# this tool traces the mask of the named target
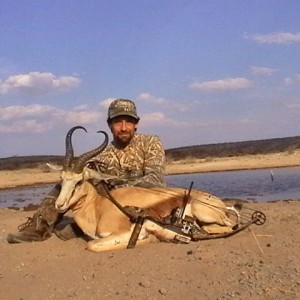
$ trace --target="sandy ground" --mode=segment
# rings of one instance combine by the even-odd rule
[[[268,221],[262,226],[252,225],[251,230],[246,230],[226,239],[193,242],[188,244],[161,243],[141,246],[133,249],[95,253],[85,250],[85,241],[79,238],[63,242],[53,235],[48,241],[24,244],[7,244],[6,239],[7,233],[11,232],[31,214],[31,212],[0,209],[0,299],[139,299],[300,299],[300,201],[280,201],[282,202],[260,204],[248,203],[247,207],[265,212]]]
[[[79,238],[63,242],[54,235],[48,241],[13,245],[6,242],[7,233],[16,231],[17,226],[33,215],[31,211],[7,209],[0,209],[0,299],[156,299],[300,299],[300,201],[282,201],[274,203],[245,203],[246,207],[264,212],[268,221],[262,226],[253,225],[248,229],[226,239],[202,241],[185,244],[161,243],[142,246],[134,249],[95,253],[85,250],[86,241]],[[265,167],[269,168],[300,165],[299,155],[278,155],[278,157],[253,157],[241,160],[237,158],[210,161],[177,163],[167,166],[168,173],[202,172],[243,168],[247,169]],[[25,170],[12,172],[0,171],[0,187],[5,188],[36,183],[54,182],[59,179],[59,173],[53,172],[44,173],[39,170]]]

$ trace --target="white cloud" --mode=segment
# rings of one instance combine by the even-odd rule
[[[188,106],[188,104],[187,103],[183,104],[172,101],[166,100],[167,99],[157,97],[148,93],[142,93],[137,96],[137,100],[142,102],[152,104],[156,107],[158,107],[158,106],[169,110],[178,111],[182,112],[187,110]]]
[[[78,106],[77,106],[73,108],[73,110],[78,111],[84,110],[88,109],[88,105],[87,104],[83,104]]]
[[[293,77],[288,77],[284,79],[285,84],[288,85],[296,84],[300,84],[300,74],[295,74],[295,76]]]
[[[263,67],[251,66],[250,69],[251,73],[252,73],[256,75],[269,76],[278,71],[276,70],[278,69]]]
[[[297,109],[297,111],[300,107],[300,103],[288,103],[290,104],[286,104],[286,107],[290,109]]]
[[[65,122],[71,124],[82,124],[80,125],[86,124],[90,124],[99,122],[101,115],[99,112],[86,110],[78,110],[77,108],[77,110],[66,112],[64,116]]]
[[[252,83],[250,80],[243,78],[229,78],[227,79],[226,79],[211,81],[195,82],[189,85],[189,88],[197,90],[209,92],[218,91],[230,91],[248,88],[251,87]]]
[[[90,110],[87,104],[82,104],[84,105],[77,106],[68,111],[63,111],[61,110],[57,116],[60,119],[64,120],[65,123],[70,124],[79,124],[83,125],[90,124],[98,123],[103,116],[103,113],[100,112],[96,110]]]
[[[12,92],[24,90],[29,91],[36,94],[47,93],[51,91],[64,90],[70,89],[76,87],[80,83],[80,79],[76,77],[70,76],[62,76],[58,77],[51,73],[47,72],[43,73],[39,72],[31,72],[26,74],[13,75],[4,80],[0,80],[0,95],[8,94]]]
[[[148,93],[141,93],[141,94],[137,96],[137,99],[141,101],[145,101],[145,102],[153,104],[163,104],[167,102],[164,98],[158,98]]]
[[[256,42],[264,44],[282,44],[299,43],[300,41],[300,33],[279,32],[278,32],[277,33],[273,33],[264,35],[258,34],[249,35],[245,35],[245,38],[250,39]]]
[[[63,124],[82,125],[99,123],[103,117],[102,113],[94,110],[90,109],[85,105],[75,107],[69,110],[64,110],[45,105],[35,104],[24,106],[8,106],[6,107],[0,106],[0,120],[2,121],[0,127],[0,132],[7,132],[11,133],[28,132],[36,133],[48,131],[55,127],[59,127]]]
[[[24,106],[16,106],[18,105],[5,107],[0,106],[0,120],[7,120],[19,118],[30,117],[39,117],[43,116],[57,112],[57,109],[54,108],[46,105],[34,104],[30,104],[32,105]]]
[[[148,123],[165,121],[166,119],[165,115],[161,112],[153,112],[155,113],[144,114],[142,118],[142,122],[144,123]]]
[[[146,114],[142,116],[141,124],[142,126],[153,127],[157,126],[160,127],[165,126],[163,127],[178,128],[194,128],[195,124],[198,124],[198,122],[193,120],[185,121],[177,119],[168,118],[164,113],[160,112],[156,112],[152,113]]]
[[[5,125],[1,124],[0,127],[0,133],[41,133],[49,131],[53,126],[54,125],[50,122],[40,122],[36,120],[28,120],[24,119],[22,120],[18,120]]]
[[[104,100],[102,100],[99,102],[99,106],[103,108],[108,109],[109,105],[110,107],[111,102],[117,99],[118,98],[108,98]]]

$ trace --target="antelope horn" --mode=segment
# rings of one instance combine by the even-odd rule
[[[63,166],[63,170],[67,171],[68,170],[71,168],[71,163],[74,157],[74,152],[72,144],[72,135],[74,131],[78,129],[82,129],[86,132],[87,132],[85,128],[81,126],[74,126],[76,127],[72,127],[68,132],[66,136],[65,144],[66,146],[66,152]]]
[[[100,146],[95,149],[85,153],[80,156],[79,156],[74,165],[73,171],[76,173],[81,173],[83,170],[84,166],[88,160],[102,152],[106,147],[108,143],[108,134],[104,131],[99,131],[96,133],[102,133],[105,137],[104,141],[103,142]]]

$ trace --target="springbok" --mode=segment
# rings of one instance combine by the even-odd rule
[[[82,129],[86,131],[84,127],[77,126],[70,129],[66,137],[66,154],[61,179],[61,191],[56,201],[55,206],[59,212],[64,212],[71,208],[75,221],[85,234],[92,238],[87,244],[87,249],[97,252],[116,249],[125,249],[127,246],[135,226],[126,215],[107,197],[100,195],[93,184],[93,179],[106,180],[111,177],[102,175],[92,169],[85,167],[86,162],[104,150],[108,142],[108,136],[104,131],[98,131],[105,135],[105,140],[98,148],[83,154],[75,159],[71,139],[74,130],[78,129]],[[176,188],[155,188],[125,187],[110,190],[110,194],[123,207],[130,206],[148,210],[157,219],[162,220],[171,214],[172,210],[183,205],[184,197],[186,193],[184,189]],[[206,192],[191,190],[184,214],[191,217],[200,225],[215,224],[226,227],[230,229],[236,225],[236,222],[230,219],[225,204],[218,198]],[[159,240],[164,241],[173,241],[177,233],[150,219],[145,219],[141,230],[138,237],[137,245]]]

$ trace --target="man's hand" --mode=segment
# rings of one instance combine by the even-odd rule
[[[84,170],[84,176],[86,180],[90,180],[89,179],[101,181],[102,180],[106,181],[115,179],[118,177],[110,175],[97,171],[93,169],[89,168],[86,166]]]
[[[107,168],[107,164],[102,162],[94,161],[90,161],[92,162],[88,162],[86,165],[87,168],[94,170],[98,172],[102,172],[105,173],[105,171]]]

